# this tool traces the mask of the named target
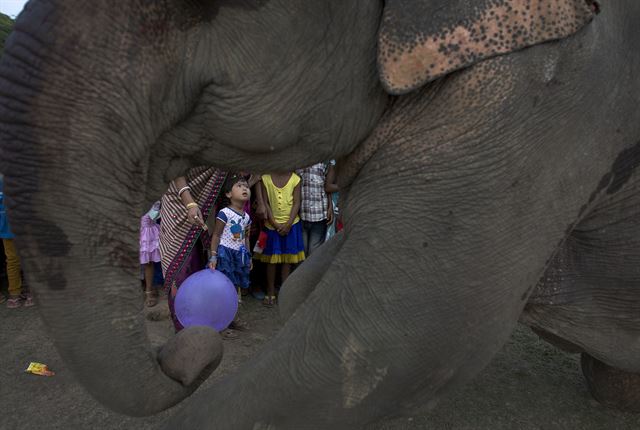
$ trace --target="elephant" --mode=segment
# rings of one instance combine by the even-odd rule
[[[0,145],[9,207],[29,282],[37,294],[41,314],[61,355],[90,394],[114,410],[136,416],[155,414],[191,397],[168,421],[167,428],[252,429],[360,428],[385,417],[437,406],[438,400],[475,376],[503,345],[518,322],[526,323],[547,341],[582,355],[582,367],[591,393],[606,406],[640,411],[640,127],[640,2],[629,0],[474,0],[299,1],[267,0],[196,0],[130,1],[31,0],[18,18],[0,65]],[[274,339],[234,375],[190,396],[215,368],[223,352],[219,334],[202,327],[187,327],[158,350],[149,343],[140,312],[142,305],[135,283],[138,215],[166,189],[168,181],[196,165],[255,171],[284,171],[336,157],[345,229],[313,254],[283,285],[279,308],[286,323]],[[249,410],[242,408],[249,398],[263,399]]]

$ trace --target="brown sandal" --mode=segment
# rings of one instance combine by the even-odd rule
[[[277,302],[277,300],[275,294],[274,296],[265,296],[265,298],[263,300],[263,305],[267,307],[273,307]]]
[[[145,291],[145,295],[146,297],[145,302],[145,306],[148,307],[153,307],[158,303],[158,299],[157,294],[153,291]]]

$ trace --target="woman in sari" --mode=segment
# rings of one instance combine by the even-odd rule
[[[177,332],[184,328],[175,315],[174,302],[176,294],[183,281],[193,273],[205,268],[210,241],[207,224],[210,215],[216,216],[219,199],[219,195],[227,175],[225,172],[213,167],[200,166],[188,170],[185,176],[179,177],[172,182],[162,199],[161,210],[161,223],[160,246],[162,261],[162,266],[171,317]]]
[[[228,173],[214,167],[200,166],[188,170],[185,176],[176,178],[170,185],[162,200],[160,212],[161,216],[160,251],[170,313],[176,332],[184,328],[175,315],[174,303],[176,294],[182,282],[192,274],[205,268],[208,260],[207,251],[210,245],[211,239],[207,222],[211,221],[213,227],[222,189]],[[229,328],[246,329],[246,324],[236,319]],[[251,187],[259,180],[260,175],[251,175],[248,181]],[[265,212],[262,199],[258,196],[259,213]]]

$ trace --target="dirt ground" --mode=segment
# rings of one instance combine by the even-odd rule
[[[482,429],[555,430],[636,430],[640,428],[640,416],[607,410],[590,398],[583,381],[576,356],[566,354],[541,341],[525,327],[519,327],[509,342],[486,369],[471,383],[440,403],[434,412],[386,421],[372,426],[367,430],[432,429],[478,430]],[[119,415],[106,409],[91,398],[77,382],[54,348],[35,307],[10,310],[0,305],[0,396],[3,412],[0,418],[0,429],[156,429],[173,410],[150,418],[138,419]],[[225,354],[220,367],[204,386],[214,383],[217,378],[232,372],[274,335],[280,326],[276,309],[265,309],[256,299],[248,298],[242,308],[243,316],[251,325],[251,331],[239,333],[239,339],[225,341]],[[150,338],[155,343],[160,342],[172,333],[171,325],[167,317],[166,302],[162,302],[147,315],[158,321],[147,321]],[[57,373],[50,378],[31,375],[23,372],[30,361],[44,362]]]

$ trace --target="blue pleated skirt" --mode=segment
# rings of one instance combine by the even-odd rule
[[[245,289],[249,288],[250,284],[250,271],[251,257],[247,250],[243,247],[239,250],[234,250],[221,245],[218,248],[217,262],[216,269],[226,275],[232,282],[235,286]]]
[[[254,257],[262,262],[274,264],[284,263],[295,264],[305,260],[303,236],[302,231],[301,222],[297,222],[291,228],[289,232],[286,236],[281,236],[277,231],[269,229],[264,230],[267,234],[267,242],[265,247],[261,253]]]

